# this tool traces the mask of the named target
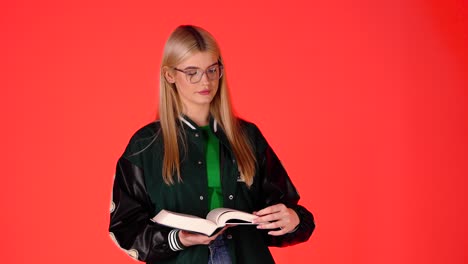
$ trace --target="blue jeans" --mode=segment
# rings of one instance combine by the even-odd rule
[[[210,252],[208,264],[231,264],[231,261],[227,245],[225,241],[225,239],[224,235],[220,235],[208,246]]]

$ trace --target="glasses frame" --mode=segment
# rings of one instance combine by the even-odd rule
[[[187,71],[192,70],[201,70],[200,68],[196,67],[195,67],[188,69],[178,69],[177,67],[173,67],[173,69],[178,71],[184,73],[188,82],[192,84],[195,84],[201,81],[203,77],[204,74],[206,74],[208,80],[216,80],[216,77],[215,79],[211,79],[208,74],[207,71],[214,66],[218,66],[219,68],[219,74],[218,81],[223,76],[223,72],[224,66],[219,62],[208,67],[204,70],[203,71],[198,81],[194,82],[191,80],[193,77],[194,76],[190,76]]]

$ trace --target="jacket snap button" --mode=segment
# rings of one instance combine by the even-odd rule
[[[201,165],[202,163],[202,161],[198,161],[198,164]]]
[[[229,199],[232,200],[233,200],[234,196],[233,195],[229,195]]]
[[[230,234],[225,237],[228,239],[232,239],[232,234],[231,236]]]
[[[199,197],[201,201],[202,200],[205,198],[202,196]]]
[[[199,134],[197,133],[196,132],[195,137],[199,137]]]

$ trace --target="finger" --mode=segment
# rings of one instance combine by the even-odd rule
[[[228,228],[230,227],[228,226],[223,227],[217,234],[216,232],[216,235],[212,237],[216,237],[215,238],[218,236],[224,233],[227,229]]]
[[[254,219],[253,222],[253,223],[258,224],[263,224],[277,221],[282,218],[279,215],[271,214],[269,215],[268,215]]]
[[[265,223],[257,225],[257,229],[273,229],[284,228],[286,224],[281,221],[277,221],[275,222]]]
[[[290,232],[291,228],[286,226],[282,224],[278,224],[273,226],[268,226],[260,229],[275,229],[268,232],[269,235],[278,236],[286,234]]]
[[[282,230],[274,231],[270,231],[269,230],[268,235],[276,236],[280,236],[285,234],[288,232],[284,229],[280,229]]]
[[[261,216],[274,213],[279,212],[286,209],[286,206],[283,204],[277,204],[265,208],[255,213],[255,215],[260,216]]]
[[[274,222],[280,220],[285,220],[289,219],[288,211],[282,211],[280,212],[274,213],[266,215],[260,216],[252,221],[254,222],[252,223],[257,223]]]
[[[216,239],[218,236],[223,234],[229,227],[230,226],[226,226],[224,227],[214,235],[210,237],[209,236],[210,242]]]

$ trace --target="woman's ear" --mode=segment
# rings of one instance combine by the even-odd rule
[[[164,76],[167,82],[171,83],[175,83],[175,76],[172,74],[174,73],[169,67],[165,66],[164,65],[163,70]]]

